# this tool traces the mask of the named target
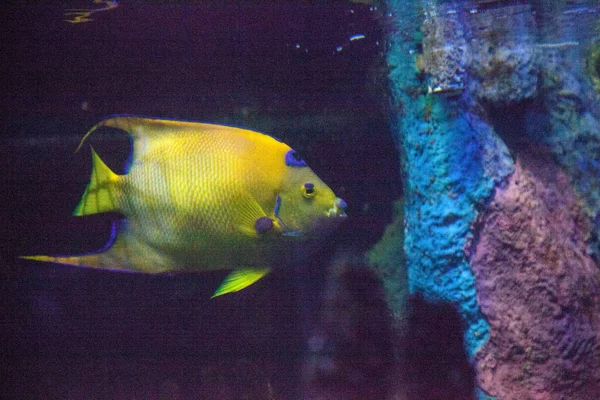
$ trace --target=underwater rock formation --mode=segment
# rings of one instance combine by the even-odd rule
[[[540,64],[544,65],[542,87],[546,94],[540,104],[545,114],[543,118],[533,110],[527,113],[528,125],[528,136],[548,146],[560,164],[570,176],[578,195],[583,202],[584,210],[593,225],[588,242],[590,252],[598,263],[600,259],[600,198],[600,106],[599,95],[593,83],[594,77],[589,75],[585,67],[586,57],[593,57],[593,53],[588,52],[590,46],[582,44],[581,48],[573,46],[565,50],[549,49],[540,56]]]
[[[600,369],[600,313],[600,272],[587,251],[586,244],[590,226],[571,186],[569,177],[549,160],[538,155],[525,154],[517,159],[514,172],[504,187],[498,189],[487,210],[481,214],[477,225],[481,227],[477,242],[472,250],[471,266],[475,274],[478,303],[490,326],[490,338],[478,352],[475,358],[480,386],[488,392],[502,399],[531,398],[532,393],[538,393],[539,398],[594,398],[600,389],[597,373]]]
[[[509,8],[490,9],[485,12],[472,14],[468,21],[469,30],[466,34],[470,37],[468,50],[469,90],[471,95],[480,102],[485,102],[495,104],[515,103],[532,97],[537,93],[539,69],[537,61],[538,50],[530,33],[535,29],[535,22],[528,6],[523,5]]]
[[[459,93],[464,89],[465,57],[466,45],[462,26],[456,15],[449,16],[448,18],[437,20],[433,14],[423,22],[423,64],[424,72],[430,75],[430,82],[428,88],[428,93],[434,93],[455,94]],[[451,46],[447,45],[452,42]]]
[[[507,6],[501,2],[446,3],[389,1],[398,23],[390,38],[389,60],[391,87],[397,112],[397,132],[403,169],[405,226],[404,247],[410,294],[421,294],[427,302],[453,302],[465,323],[464,345],[475,367],[479,398],[593,398],[600,389],[600,349],[597,344],[600,313],[600,271],[598,267],[600,215],[600,101],[589,74],[589,38],[569,28],[575,22],[586,24],[577,8],[561,14],[569,4],[544,9],[544,4]],[[451,36],[443,33],[454,27]]]
[[[398,122],[398,132],[405,179],[405,238],[404,245],[410,293],[422,293],[427,301],[448,301],[456,304],[467,323],[465,338],[468,352],[471,356],[487,340],[488,326],[480,312],[475,297],[475,280],[463,249],[471,236],[471,226],[477,215],[477,211],[492,194],[495,185],[512,172],[512,161],[505,145],[499,138],[490,124],[468,108],[470,104],[459,97],[447,97],[428,94],[416,64],[418,44],[395,35],[392,39],[389,61],[393,68],[390,77],[395,101],[402,106]],[[437,33],[444,29],[431,29]],[[406,29],[421,29],[415,26]]]

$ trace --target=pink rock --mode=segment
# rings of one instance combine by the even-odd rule
[[[471,250],[471,265],[476,278],[477,296],[482,311],[490,325],[490,339],[478,352],[475,359],[479,386],[490,394],[502,399],[587,399],[598,398],[600,391],[600,270],[588,254],[586,240],[589,234],[588,220],[570,184],[570,180],[548,156],[521,154],[515,164],[515,171],[504,188],[499,188],[487,211],[482,214],[477,224],[478,236]]]

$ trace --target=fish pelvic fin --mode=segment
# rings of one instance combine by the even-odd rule
[[[215,292],[211,298],[215,298],[224,294],[236,292],[241,290],[251,285],[266,275],[270,272],[270,268],[246,268],[244,269],[235,270],[228,275]]]
[[[121,177],[113,172],[102,160],[92,147],[91,147],[93,164],[90,180],[80,201],[73,212],[74,217],[113,211],[118,211],[119,207],[119,195],[118,184],[121,179]]]

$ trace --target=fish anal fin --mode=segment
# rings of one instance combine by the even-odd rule
[[[92,155],[93,163],[90,181],[79,203],[72,214],[75,216],[81,216],[105,212],[118,211],[118,190],[117,183],[120,179],[119,175],[115,174],[102,160],[92,147]]]
[[[34,255],[22,256],[18,258],[29,260],[54,263],[73,266],[86,267],[131,272],[138,272],[154,274],[168,272],[174,269],[170,258],[157,251],[142,241],[137,240],[135,236],[131,234],[131,224],[126,218],[119,221],[113,221],[111,235],[104,247],[94,252],[74,255]]]
[[[225,294],[239,291],[251,285],[266,275],[270,272],[270,268],[247,268],[243,269],[235,270],[228,275],[215,292],[211,298],[217,297]]]
[[[47,262],[66,265],[75,266],[80,266],[95,268],[99,268],[99,259],[98,255],[94,254],[78,256],[49,256],[45,255],[23,256],[18,257],[22,259],[37,261],[42,262]]]

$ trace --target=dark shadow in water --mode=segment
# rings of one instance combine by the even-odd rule
[[[10,311],[10,315],[4,315],[1,369],[3,398],[83,399],[154,398],[165,391],[169,391],[168,399],[225,399],[242,398],[265,399],[284,394],[286,398],[297,398],[297,380],[303,341],[297,330],[298,310],[293,296],[283,295],[293,290],[285,282],[269,277],[235,296],[226,296],[210,301],[209,296],[225,274],[184,275],[171,277],[122,274],[115,278],[115,273],[48,266],[44,274],[21,264],[21,276],[2,279],[1,286],[4,303]]]
[[[462,400],[473,399],[475,386],[475,373],[469,362],[464,349],[463,340],[464,329],[460,315],[454,305],[443,303],[432,303],[425,300],[420,296],[415,296],[409,300],[407,324],[404,330],[405,334],[399,345],[401,377],[400,384],[400,392],[405,393],[407,399],[422,400]]]
[[[325,282],[325,288],[319,314],[316,318],[309,336],[303,371],[303,398],[340,400],[353,399],[385,399],[390,397],[394,373],[393,334],[391,328],[391,320],[384,297],[381,282],[368,267],[357,259],[344,258],[334,263]]]

